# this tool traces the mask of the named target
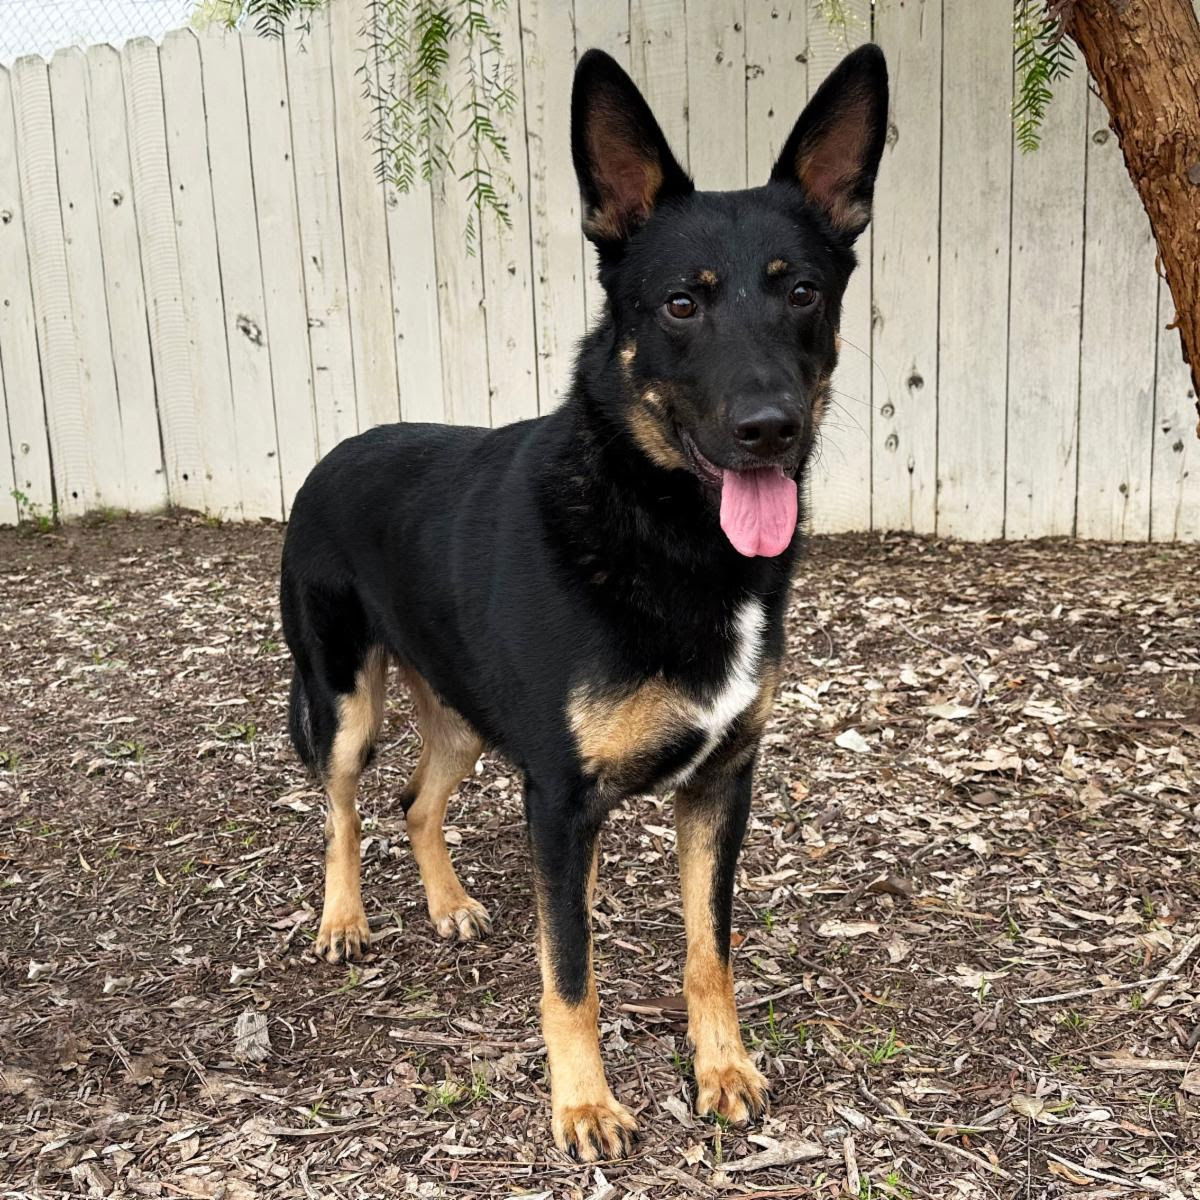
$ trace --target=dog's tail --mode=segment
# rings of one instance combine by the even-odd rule
[[[297,753],[306,766],[312,771],[317,771],[319,764],[319,752],[314,735],[312,706],[300,669],[295,667],[292,679],[289,708],[289,732],[292,743]]]

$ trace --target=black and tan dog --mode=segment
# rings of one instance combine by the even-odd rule
[[[380,727],[388,665],[395,663],[415,702],[424,749],[402,803],[434,926],[442,936],[472,939],[489,930],[489,915],[456,878],[441,830],[448,799],[486,745],[498,749],[522,771],[539,922],[543,1002],[556,1142],[587,1160],[624,1151],[636,1122],[610,1091],[600,1057],[589,914],[605,812],[631,794],[673,790],[687,947],[684,983],[700,1111],[742,1122],[762,1111],[767,1086],[740,1039],[729,955],[734,870],[748,815],[756,750],[773,696],[783,645],[783,616],[798,545],[798,493],[835,367],[841,299],[856,260],[851,246],[867,224],[886,125],[887,76],[881,51],[865,45],[836,68],[801,115],[764,187],[729,193],[695,192],[635,86],[611,58],[592,50],[578,64],[572,104],[572,138],[587,235],[597,247],[607,310],[581,346],[570,396],[552,415],[494,430],[410,424],[379,427],[343,443],[317,466],[297,496],[284,548],[281,596],[284,630],[295,660],[290,729],[297,750],[328,787],[326,895],[316,951],[331,960],[358,955],[370,942],[361,896],[356,786]]]

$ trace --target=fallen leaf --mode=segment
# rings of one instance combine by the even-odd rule
[[[1079,1185],[1087,1185],[1094,1184],[1095,1180],[1091,1177],[1080,1174],[1063,1164],[1056,1161],[1049,1161],[1048,1166],[1049,1172]]]
[[[858,753],[871,753],[871,748],[862,735],[857,729],[849,728],[840,733],[835,739],[835,743],[838,747]]]
[[[880,929],[879,923],[868,921],[843,921],[836,919],[830,919],[821,923],[816,930],[818,936],[830,938],[844,937],[849,938],[861,936],[865,934],[878,933]]]
[[[944,703],[923,707],[920,711],[925,714],[947,720],[962,720],[975,714],[976,710],[972,707],[954,703]]]

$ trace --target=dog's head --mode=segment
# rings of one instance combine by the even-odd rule
[[[868,44],[850,54],[824,82],[799,117],[765,186],[734,192],[698,192],[673,155],[645,100],[620,66],[602,51],[589,51],[578,64],[572,100],[572,149],[581,192],[585,233],[599,250],[601,280],[608,295],[622,377],[621,413],[637,445],[660,467],[690,471],[719,499],[722,528],[742,554],[778,554],[790,544],[797,518],[796,485],[828,399],[829,380],[837,360],[837,334],[843,293],[856,261],[852,245],[869,221],[875,177],[884,144],[888,98],[886,65],[880,49]]]

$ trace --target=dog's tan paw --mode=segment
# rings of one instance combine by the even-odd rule
[[[449,940],[470,941],[479,940],[490,934],[492,930],[491,919],[485,907],[474,899],[464,896],[444,912],[431,911],[431,919],[438,934],[441,938]]]
[[[552,1126],[555,1143],[574,1159],[588,1163],[606,1159],[624,1158],[631,1152],[637,1129],[637,1124],[632,1114],[610,1096],[601,1102],[566,1106],[554,1110]]]
[[[696,1110],[699,1115],[717,1115],[735,1125],[743,1125],[761,1116],[767,1106],[768,1082],[749,1059],[745,1058],[696,1069],[697,1097]]]
[[[357,959],[370,948],[370,930],[365,912],[360,904],[357,908],[341,906],[323,913],[314,948],[317,956],[331,963]]]

